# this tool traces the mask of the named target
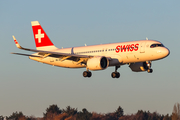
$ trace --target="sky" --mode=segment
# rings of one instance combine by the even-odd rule
[[[79,0],[70,0],[66,1],[60,0],[49,1],[45,0],[33,0],[29,1],[19,0],[0,1],[0,53],[1,57],[0,68],[0,115],[8,116],[17,111],[21,111],[28,116],[33,115],[37,117],[41,117],[49,105],[57,104],[62,110],[69,106],[76,108],[80,111],[84,108],[91,112],[106,113],[115,111],[120,105],[124,110],[124,114],[134,114],[139,110],[143,110],[152,112],[156,111],[161,114],[171,114],[175,103],[180,102],[180,80],[178,75],[180,66],[179,62],[180,60],[179,46],[180,42],[180,0],[175,0],[171,1],[167,0],[153,0],[149,1],[139,0],[135,1],[131,0],[126,1],[122,0],[93,0],[89,1]],[[111,67],[101,71],[92,71],[92,77],[88,79],[83,77],[82,74],[85,68],[78,69],[74,69],[55,67],[33,61],[24,56],[12,55],[11,52],[16,52],[28,54],[33,53],[17,49],[13,41],[12,35],[14,35],[18,41],[23,47],[35,49],[35,44],[32,32],[31,21],[38,20],[56,47],[71,47],[89,45],[136,40],[142,40],[148,38],[162,42],[170,51],[170,55],[164,59],[152,62],[153,73],[141,72],[138,73],[132,72],[128,65],[121,66],[118,70],[121,74],[120,79],[112,79],[111,74],[115,68]]]

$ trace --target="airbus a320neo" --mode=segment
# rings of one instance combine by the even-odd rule
[[[91,77],[92,75],[93,74],[89,71],[103,70],[111,66],[115,66],[115,71],[111,73],[112,78],[120,78],[120,73],[116,70],[122,65],[128,64],[132,71],[136,72],[147,71],[148,73],[152,73],[151,65],[152,61],[158,60],[167,57],[170,53],[170,52],[161,42],[154,40],[140,40],[136,41],[122,42],[106,44],[95,45],[66,48],[62,48],[60,49],[54,46],[54,45],[49,38],[41,26],[38,21],[33,21],[31,22],[36,46],[36,49],[31,49],[25,48],[21,46],[20,45],[14,36],[13,37],[15,43],[18,48],[21,49],[34,52],[36,53],[29,55],[30,54],[15,53],[11,53],[13,54],[29,56],[30,59],[43,63],[49,64],[55,66],[70,68],[86,68],[86,71],[83,72],[83,76],[86,77]]]

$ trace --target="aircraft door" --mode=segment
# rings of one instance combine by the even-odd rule
[[[140,53],[145,53],[145,48],[146,42],[142,42],[140,45]]]

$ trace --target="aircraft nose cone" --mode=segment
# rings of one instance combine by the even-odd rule
[[[167,48],[166,47],[163,51],[164,56],[166,57],[170,54],[170,50]]]

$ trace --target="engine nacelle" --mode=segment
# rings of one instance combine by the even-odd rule
[[[109,62],[107,58],[105,57],[92,57],[94,58],[90,58],[87,62],[87,68],[90,70],[95,70],[93,71],[98,70],[103,70],[107,68],[109,64]]]
[[[130,67],[132,71],[136,72],[147,71],[148,70],[148,66],[147,66],[146,62],[139,62],[137,63],[132,63],[128,66]]]

